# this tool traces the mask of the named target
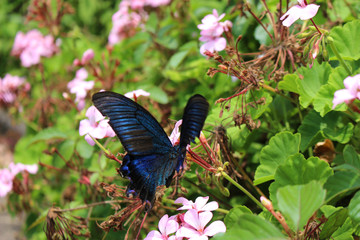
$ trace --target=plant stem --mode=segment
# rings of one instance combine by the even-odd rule
[[[322,33],[319,29],[315,23],[312,18],[310,19],[313,24],[318,32],[319,32],[320,35],[322,35]]]
[[[336,56],[340,63],[345,69],[349,75],[351,75],[351,71],[350,69],[341,56],[337,50],[335,45],[334,45],[333,41],[329,41],[329,44],[331,49]]]
[[[66,212],[79,210],[89,208],[100,205],[110,204],[115,203],[120,203],[123,201],[115,200],[109,200],[107,201],[97,202],[73,208],[67,209],[54,209],[54,212]]]
[[[221,171],[222,176],[230,182],[236,187],[242,191],[244,193],[255,203],[263,210],[265,210],[264,206],[249,192],[243,187],[232,179],[229,175],[222,170]]]
[[[100,148],[101,149],[106,153],[104,154],[110,155],[110,152],[106,149],[105,149],[103,145],[94,138],[89,134],[89,135],[92,139]]]
[[[260,85],[263,88],[270,91],[283,97],[296,104],[296,101],[293,99],[283,94],[276,89],[275,89],[272,87],[268,85],[263,83],[264,82],[260,82],[259,86]]]

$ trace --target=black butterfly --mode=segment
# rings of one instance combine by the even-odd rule
[[[199,136],[208,112],[209,104],[203,96],[196,94],[189,99],[184,111],[179,145],[173,146],[164,130],[157,121],[148,111],[138,104],[130,99],[122,95],[112,92],[106,91],[94,94],[92,100],[96,108],[105,116],[109,118],[109,123],[119,138],[127,153],[124,158],[120,171],[122,175],[130,179],[130,183],[127,189],[127,194],[138,195],[142,201],[150,203],[150,209],[155,199],[155,194],[157,186],[166,185],[168,188],[176,169],[177,173],[183,167],[183,163],[186,153],[186,146],[195,140]]]

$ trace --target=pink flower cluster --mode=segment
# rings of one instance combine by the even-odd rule
[[[9,168],[0,169],[0,197],[4,197],[12,190],[13,186],[13,180],[18,173],[26,171],[32,174],[36,174],[38,170],[38,168],[37,164],[30,165],[26,165],[21,163],[13,164],[15,163],[10,163],[8,167]]]
[[[344,79],[343,84],[344,82],[345,89],[337,90],[334,94],[333,105],[333,109],[339,104],[344,103],[349,104],[355,100],[356,99],[360,100],[360,74],[359,74],[352,77],[353,76],[348,76],[348,77]]]
[[[94,81],[86,81],[84,80],[88,78],[88,73],[85,68],[82,68],[78,70],[77,69],[76,76],[73,80],[69,82],[67,86],[71,93],[76,94],[75,102],[79,105],[77,105],[78,110],[82,110],[85,106],[85,98],[87,94],[87,91],[91,90],[94,86]]]
[[[110,45],[114,45],[124,39],[131,37],[136,34],[138,28],[141,24],[143,22],[147,19],[148,15],[144,9],[144,7],[148,6],[153,7],[160,7],[158,6],[169,4],[171,0],[123,0],[119,5],[119,10],[112,16],[113,26],[109,35],[108,40]]]
[[[76,58],[73,63],[74,66],[83,66],[90,62],[94,57],[94,51],[91,49],[86,50],[83,54],[82,59],[80,60]]]
[[[14,44],[12,49],[11,54],[20,58],[22,66],[27,67],[38,64],[40,61],[41,57],[50,57],[55,54],[58,50],[58,46],[55,44],[53,36],[49,35],[43,36],[40,31],[34,29],[25,34],[21,32],[18,32],[15,38]]]
[[[218,203],[214,201],[207,204],[209,197],[198,197],[195,201],[195,203],[184,198],[181,197],[174,201],[184,205],[177,210],[186,210],[188,211],[174,216],[168,217],[168,215],[164,215],[160,220],[158,225],[159,231],[155,230],[151,231],[144,240],[176,240],[189,239],[193,240],[197,239],[206,240],[218,233],[222,232],[226,232],[226,225],[221,221],[215,221],[206,227],[207,224],[209,223],[213,216],[212,211],[218,209]]]
[[[206,50],[210,52],[219,51],[224,50],[226,46],[226,39],[222,35],[224,31],[231,31],[232,23],[228,20],[224,22],[218,22],[226,15],[224,14],[218,15],[217,9],[213,9],[213,14],[206,15],[202,20],[202,23],[197,26],[201,31],[200,33],[201,37],[199,39],[200,41],[205,42],[200,48],[200,52],[203,56]]]
[[[86,117],[88,117],[88,119],[81,120],[80,122],[79,131],[80,136],[81,136],[85,135],[85,139],[89,144],[93,146],[95,143],[91,137],[95,138],[96,139],[101,139],[107,137],[114,137],[115,133],[112,129],[108,123],[109,120],[104,117],[96,108],[95,106],[90,106],[86,112]]]
[[[305,0],[298,0],[299,5],[296,5],[290,8],[280,19],[280,20],[284,20],[282,23],[284,26],[289,27],[297,20],[300,18],[302,20],[307,20],[313,18],[317,13],[320,6],[319,5],[311,4],[308,5]]]
[[[3,79],[0,78],[0,103],[9,104],[13,103],[15,100],[19,92],[24,91],[22,92],[26,92],[30,90],[30,84],[26,82],[25,83],[25,78],[17,76],[13,76],[7,73]]]

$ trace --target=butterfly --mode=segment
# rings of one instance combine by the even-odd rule
[[[180,135],[180,144],[173,146],[164,130],[153,116],[144,108],[137,103],[126,97],[120,94],[108,91],[103,91],[93,95],[92,100],[96,108],[105,116],[109,119],[109,123],[112,128],[118,137],[127,153],[123,158],[123,162],[120,168],[120,174],[128,178],[130,182],[127,188],[127,195],[139,196],[142,201],[150,204],[150,210],[155,200],[156,187],[163,185],[169,186],[176,170],[178,172],[183,168],[183,164],[186,154],[186,148],[190,142],[195,142],[195,138],[199,136],[208,113],[209,105],[205,98],[198,94],[191,97],[188,101],[183,114],[183,120]]]

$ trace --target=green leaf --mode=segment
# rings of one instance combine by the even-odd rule
[[[250,214],[252,214],[251,210],[244,206],[239,206],[232,208],[226,216],[224,220],[226,226],[228,230],[235,226],[236,228],[237,226],[236,224],[239,220],[240,222],[240,216],[245,213]]]
[[[14,162],[16,163],[31,164],[38,163],[40,160],[45,163],[49,164],[52,158],[52,156],[47,155],[43,153],[43,151],[48,149],[48,145],[44,142],[40,142],[32,144],[29,143],[33,142],[33,136],[31,135],[30,135],[22,137],[15,145],[14,158]]]
[[[358,154],[354,148],[350,145],[346,145],[343,151],[344,160],[345,164],[340,165],[339,168],[335,168],[337,169],[341,168],[345,165],[348,165],[349,167],[348,169],[351,171],[356,171],[359,175],[360,173],[360,158]]]
[[[299,94],[300,92],[299,88],[300,82],[301,81],[297,74],[288,74],[284,76],[283,80],[279,82],[278,87],[278,89],[293,92]]]
[[[326,196],[327,201],[329,201],[338,196],[356,190],[360,188],[360,175],[350,171],[337,171],[333,176],[329,177],[328,181],[326,182],[324,186],[327,191],[327,198]]]
[[[353,222],[358,225],[359,223],[360,225],[360,191],[358,191],[353,197],[350,202],[349,205],[349,215]]]
[[[235,227],[232,228],[225,233],[216,235],[211,239],[216,240],[224,239],[231,240],[250,240],[248,239],[255,240],[283,240],[288,239],[281,233],[282,232],[271,223],[256,215],[248,214],[245,213],[240,215]]]
[[[329,81],[320,88],[314,99],[313,105],[315,110],[320,113],[320,114],[323,118],[324,115],[332,110],[333,103],[332,103],[334,96],[335,91],[344,88],[343,81],[348,75],[345,69],[341,66],[340,66],[335,69],[332,69],[332,71],[329,77]],[[343,111],[347,110],[346,104],[341,104],[336,107],[336,110]]]
[[[321,115],[312,109],[304,119],[302,125],[299,127],[298,132],[301,133],[301,141],[300,150],[303,151],[307,149],[307,148],[324,139],[324,138],[328,138],[334,141],[337,141],[341,143],[345,143],[349,142],[352,136],[354,127],[352,123],[347,123],[345,126],[342,122],[342,115],[338,112],[330,112],[323,117],[319,116]]]
[[[299,92],[300,98],[299,96],[300,103],[302,107],[306,108],[312,103],[320,88],[324,84],[328,81],[331,71],[331,67],[328,63],[318,64],[316,60],[312,68],[304,67],[299,68],[297,72],[303,78],[296,83],[299,83]]]
[[[199,77],[199,78],[204,76],[204,70],[208,65],[208,61],[205,59],[196,59],[192,61],[186,61],[186,64],[181,65],[181,67],[178,67],[176,70],[172,69],[166,69],[162,71],[163,77],[168,78],[172,81],[178,83],[182,82]]]
[[[69,136],[63,132],[55,128],[47,128],[42,130],[35,135],[32,140],[29,144],[32,144],[41,141],[53,140],[60,139],[65,139]]]
[[[62,143],[61,144],[58,150],[61,155],[66,159],[64,160],[68,160],[70,159],[74,152],[75,146],[75,141],[70,139],[66,140]]]
[[[360,59],[360,46],[357,39],[360,34],[360,20],[355,20],[348,23],[347,23],[343,26],[339,26],[335,27],[330,31],[330,35],[334,40],[334,44],[336,48],[339,53],[344,59],[351,60],[356,60]]]
[[[324,186],[327,190],[327,201],[329,201],[336,197],[347,194],[351,192],[360,188],[360,158],[356,151],[351,145],[348,145],[344,148],[343,153],[344,159],[344,163],[334,168],[336,171],[334,175],[330,177]]]
[[[264,91],[254,91],[250,94],[251,93],[247,93],[247,102],[250,102],[255,100],[264,99],[264,103],[262,104],[254,104],[254,106],[249,106],[247,110],[247,113],[251,116],[253,120],[257,119],[267,110],[269,105],[272,101],[272,97],[271,96],[268,92]]]
[[[280,132],[270,139],[269,144],[262,149],[260,153],[260,164],[255,173],[255,179],[254,184],[259,184],[269,180],[273,179],[278,166],[284,163],[288,157],[294,154],[299,152],[300,140],[300,134],[293,134],[289,132]]]
[[[321,240],[326,239],[330,239],[330,238],[337,229],[343,225],[346,220],[348,216],[348,210],[344,208],[341,208],[329,216],[328,219],[324,225],[322,229],[320,234],[320,238]]]
[[[79,154],[82,157],[86,159],[91,157],[93,153],[94,149],[94,146],[89,145],[83,138],[81,139],[80,139],[76,145],[76,150]]]
[[[162,104],[167,104],[169,101],[167,94],[159,87],[155,86],[148,88],[145,89],[150,93],[150,98],[151,98],[156,101]]]
[[[301,230],[315,211],[319,209],[323,203],[325,199],[326,191],[321,187],[321,183],[314,181],[312,181],[307,184],[303,185],[287,186],[280,188],[277,193],[278,205],[279,209],[282,213],[289,224],[294,231]]]
[[[276,198],[277,190],[282,187],[290,185],[297,185],[306,184],[314,180],[318,182],[322,185],[326,182],[329,177],[333,175],[333,171],[331,167],[325,162],[316,157],[311,157],[306,160],[302,154],[298,153],[289,157],[284,164],[280,165],[277,170],[275,174],[275,181],[271,184],[269,188],[270,194],[270,198],[273,202],[273,204],[276,208],[278,202]]]
[[[331,237],[331,240],[354,240],[353,236],[352,235],[355,229],[353,226],[352,222],[350,218],[347,218],[343,225],[336,230]]]
[[[185,58],[189,52],[189,50],[185,50],[185,51],[178,52],[171,56],[171,58],[170,58],[168,63],[167,68],[171,68],[176,69]]]

